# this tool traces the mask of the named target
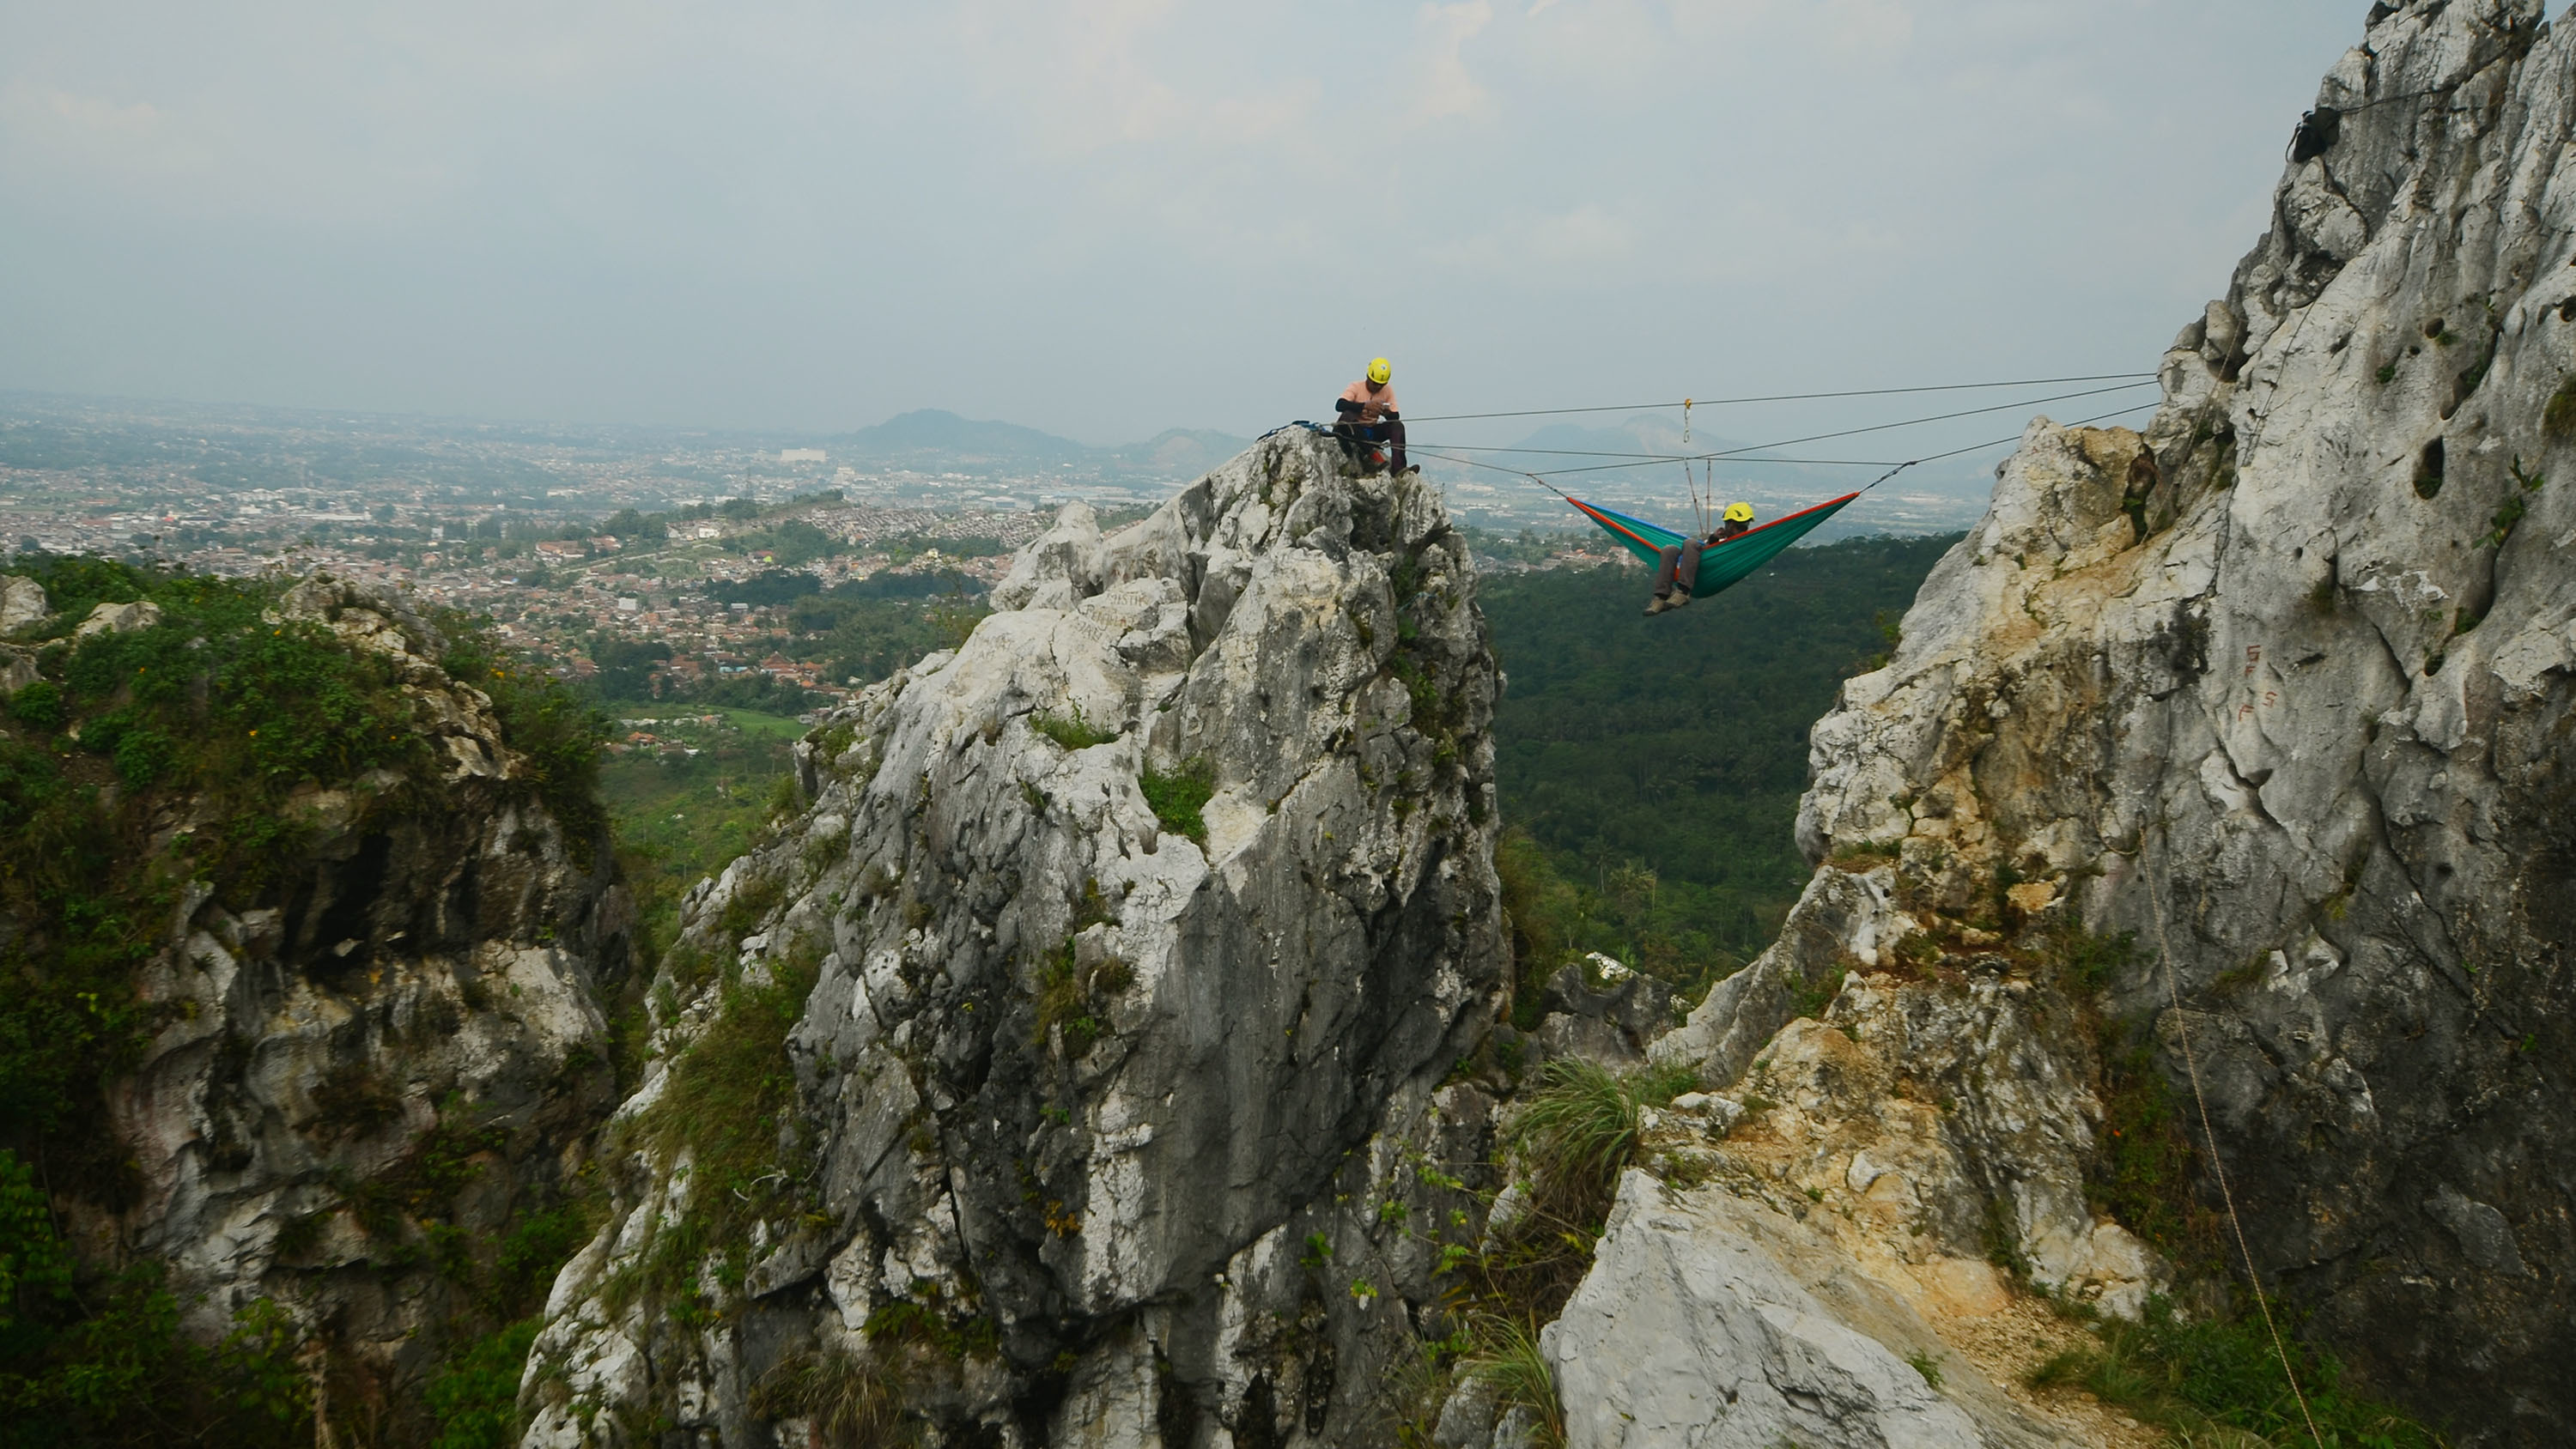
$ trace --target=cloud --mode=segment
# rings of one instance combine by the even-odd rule
[[[1914,15],[1910,0],[1828,0],[1819,18],[1828,44],[1845,53],[1885,55],[1907,50],[1914,36]]]
[[[187,161],[186,149],[174,149],[172,132],[162,108],[148,101],[120,101],[43,84],[15,81],[0,85],[0,152],[18,163],[161,174]]]
[[[1595,287],[1621,280],[1614,269],[1637,254],[1638,230],[1632,223],[1599,205],[1587,202],[1561,211],[1524,215],[1475,235],[1430,246],[1427,257],[1436,265],[1511,279],[1518,285],[1554,289]]]
[[[1615,395],[1707,386],[1711,329],[1777,338],[1776,370],[1799,378],[1951,369],[1963,335],[2007,358],[2155,351],[2176,326],[2174,288],[2214,289],[2258,230],[2282,134],[2355,27],[2329,0],[2250,8],[2240,0],[1949,0],[1176,0],[768,0],[750,8],[706,0],[460,0],[427,9],[384,0],[94,0],[11,10],[0,69],[0,383],[527,415],[854,423],[929,404],[1110,438],[1181,422],[1249,429],[1349,357],[1399,351],[1445,392],[1525,395],[1538,358],[1573,349],[1616,360]],[[2154,199],[2155,227],[2119,244],[2065,197],[2109,188]],[[1149,390],[1122,380],[1178,355],[1194,361]],[[2101,82],[2104,54],[2159,85]],[[87,346],[98,371],[72,378],[53,359]]]
[[[1464,45],[1491,24],[1494,15],[1488,0],[1466,0],[1462,3],[1424,5],[1420,13],[1420,27],[1426,32],[1428,53],[1416,107],[1417,114],[1429,118],[1463,115],[1476,108],[1486,95],[1468,71],[1463,55]]]

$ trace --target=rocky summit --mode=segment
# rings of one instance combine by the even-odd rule
[[[1464,550],[1435,493],[1415,477],[1355,476],[1331,442],[1293,431],[1267,441],[1108,538],[1079,504],[1022,554],[969,639],[887,680],[799,748],[803,813],[690,899],[682,941],[652,992],[659,1063],[612,1129],[622,1164],[610,1223],[562,1275],[528,1375],[533,1445],[647,1441],[674,1431],[751,1444],[778,1421],[791,1441],[902,1413],[955,1442],[1082,1444],[1352,1442],[1371,1438],[1413,1344],[1437,1249],[1400,1232],[1386,1203],[1427,1192],[1421,1162],[1477,1158],[1488,1109],[1474,1087],[1441,1083],[1489,1030],[1505,983],[1492,848],[1496,827],[1488,723],[1497,681]],[[768,1094],[729,1075],[765,1036],[793,1065]]]

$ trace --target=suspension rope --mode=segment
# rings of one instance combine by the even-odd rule
[[[2018,433],[1890,464],[1885,460],[1833,460],[1745,458],[1729,457],[1727,461],[1742,464],[1794,464],[1804,466],[1852,466],[1885,467],[1890,470],[1856,492],[1866,492],[1908,468],[2018,441],[2023,434]],[[1532,471],[1455,456],[1451,453],[1415,445],[1410,448],[1411,453],[1529,480],[1571,502],[1571,496],[1545,479],[1571,472],[1600,471],[1587,469]],[[2162,400],[2130,406],[2066,423],[2067,427],[2085,426],[2161,405]]]
[[[1773,402],[1816,400],[2103,381],[2131,380],[2155,377],[2154,373],[2120,373],[1950,384],[1674,401],[1665,398],[1642,403],[1436,415],[1407,418],[1408,423],[1638,411],[1677,407],[1711,407]]]
[[[2111,387],[2092,389],[1851,429],[1846,429],[1689,456],[1691,461],[1734,460],[1742,455],[1809,442],[1867,434],[2071,399],[2124,391],[2147,384],[2143,382],[2131,382]],[[1645,460],[1553,469],[1537,470],[1551,476],[1615,471],[1680,460],[1680,455],[1649,455]],[[1916,463],[1930,461],[1989,444],[1976,444],[1968,448],[1905,461]],[[1518,473],[1531,470],[1505,469],[1501,470]]]
[[[2141,859],[2155,925],[2163,977],[2211,1165],[2257,1306],[2287,1381],[2317,1449],[2326,1448],[2270,1308],[2220,1154],[2191,1043],[2153,867],[2144,861],[2141,841]],[[2168,860],[2172,851],[2169,822],[2164,825]]]

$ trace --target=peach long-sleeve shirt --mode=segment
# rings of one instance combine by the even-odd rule
[[[1377,385],[1362,379],[1349,385],[1341,395],[1341,399],[1361,405],[1361,421],[1374,422],[1384,413],[1400,411],[1391,384]]]

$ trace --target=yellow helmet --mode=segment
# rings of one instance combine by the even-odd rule
[[[1724,514],[1726,521],[1751,523],[1755,512],[1749,503],[1739,501],[1729,505]]]
[[[1370,383],[1378,385],[1387,384],[1391,378],[1391,365],[1385,357],[1379,357],[1372,361],[1367,370],[1367,378]]]

